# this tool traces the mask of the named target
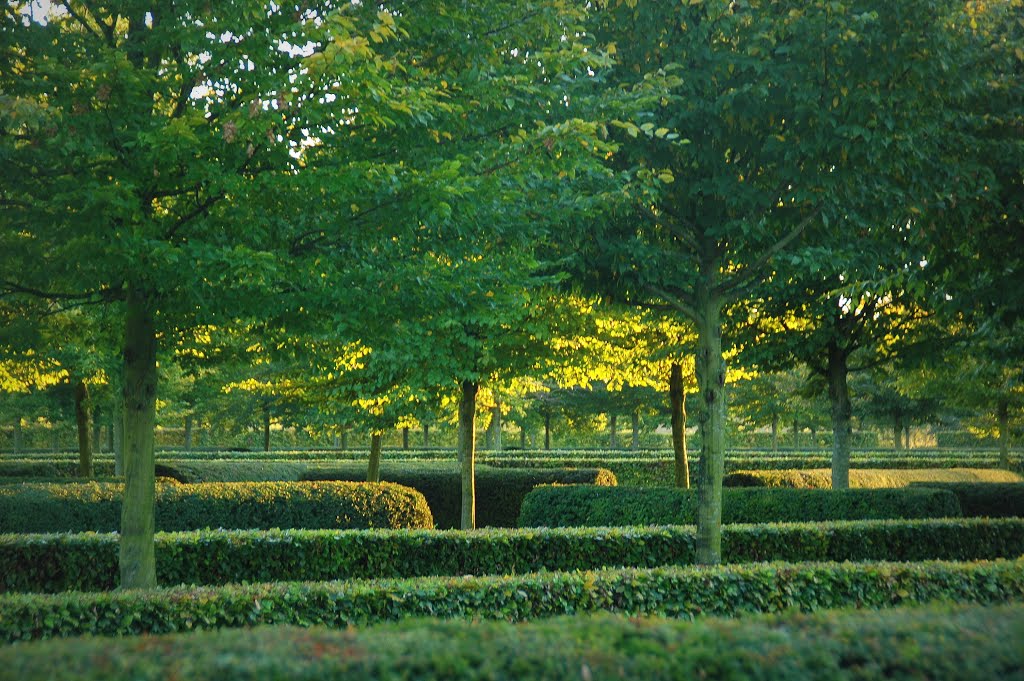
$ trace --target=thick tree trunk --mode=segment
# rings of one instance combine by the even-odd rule
[[[550,450],[551,446],[551,416],[545,413],[544,422],[544,447],[545,451]]]
[[[102,424],[100,420],[101,416],[100,410],[98,406],[93,406],[91,410],[92,432],[92,446],[94,454],[102,452]]]
[[[271,452],[271,415],[269,406],[264,406],[263,411],[263,424],[262,428],[263,434],[263,451],[267,452]]]
[[[342,450],[348,450],[347,437],[347,431],[343,430],[340,435],[341,441],[341,446],[340,444]]]
[[[670,370],[669,389],[669,395],[671,419],[672,443],[674,454],[674,481],[677,488],[690,489],[690,475],[687,444],[686,439],[686,422],[685,393],[682,374],[682,367],[677,363],[673,363]]]
[[[90,438],[92,421],[91,406],[88,388],[84,381],[79,380],[75,386],[75,410],[79,453],[78,476],[86,478],[94,478],[93,453],[92,443]]]
[[[911,428],[909,424],[904,427],[904,434],[905,446],[907,450],[912,449],[911,438]]]
[[[773,415],[771,422],[771,445],[773,453],[778,451],[779,415]]]
[[[22,420],[21,417],[17,417],[14,422],[13,431],[13,452],[16,456],[20,454],[22,450],[23,444]]]
[[[410,449],[409,431],[409,427],[403,427],[402,432],[402,447],[404,451]]]
[[[902,444],[902,434],[903,430],[900,418],[897,414],[893,418],[892,426],[894,441],[894,450],[899,451],[903,449]]]
[[[719,564],[721,560],[722,483],[724,474],[726,402],[725,387],[726,367],[722,351],[721,301],[709,295],[702,295],[698,309],[703,318],[698,325],[696,372],[700,393],[698,421],[701,434],[701,456],[698,464],[697,481],[698,508],[697,513],[697,562],[701,564]]]
[[[849,489],[849,482],[851,423],[852,410],[849,393],[847,355],[833,343],[829,348],[828,368],[828,386],[831,411],[833,440],[831,468],[833,489]]]
[[[125,486],[122,506],[119,563],[122,588],[154,588],[156,584],[154,540],[155,468],[154,452],[157,376],[156,353],[157,346],[154,316],[147,299],[132,287],[127,297],[124,350],[124,430],[123,437]]]
[[[503,450],[502,435],[502,424],[501,405],[500,400],[496,400],[496,404],[492,409],[492,416],[489,429],[489,438],[492,450],[499,451]]]
[[[609,415],[609,449],[618,449],[619,445],[617,431],[617,417],[615,414]]]
[[[458,455],[461,467],[461,482],[462,494],[460,527],[464,530],[475,529],[475,427],[476,399],[479,388],[477,383],[466,380],[461,383],[461,394],[458,412]]]
[[[124,452],[125,414],[123,402],[123,386],[121,387],[122,395],[115,397],[114,417],[112,425],[112,447],[114,455],[115,471],[115,476],[124,476]]]
[[[631,426],[632,434],[630,450],[635,451],[639,450],[640,438],[640,419],[638,411],[631,414]]]
[[[997,406],[998,435],[999,443],[999,462],[1000,466],[1005,468],[1009,466],[1009,404],[1007,399],[999,399]]]
[[[422,426],[423,444],[424,448],[430,447],[429,425],[425,423]]]
[[[183,445],[185,450],[191,450],[193,443],[193,419],[192,415],[186,415],[184,423],[184,438]]]
[[[382,450],[382,434],[378,433],[371,433],[370,450],[367,478],[367,482],[380,482],[380,469]]]
[[[799,437],[799,428],[798,421],[794,419],[792,426],[793,444],[794,450],[799,449],[800,440]]]

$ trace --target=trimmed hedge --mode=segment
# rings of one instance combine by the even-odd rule
[[[244,582],[501,574],[623,567],[649,567],[694,564],[696,541],[693,527],[673,526],[652,528],[568,528],[529,530],[492,529],[476,532],[413,530],[371,530],[205,531],[185,533],[159,533],[156,538],[157,575],[159,583],[215,585]],[[779,525],[732,525],[723,527],[723,561],[731,563],[772,560],[799,561],[871,561],[970,560],[1020,557],[1024,552],[1024,519],[961,520],[866,521]],[[116,534],[0,535],[0,592],[108,591],[118,585],[118,538]]]
[[[233,529],[306,528],[432,527],[432,519],[425,498],[414,490],[394,484],[269,482],[260,483],[157,484],[155,518],[157,529],[168,531],[192,530],[207,527]],[[116,483],[38,484],[0,487],[0,531],[21,533],[48,532],[117,531],[120,526],[122,484]]]
[[[546,484],[589,484],[603,486],[617,485],[616,477],[609,471],[598,468],[568,469],[497,469],[482,465],[476,467],[476,521],[478,527],[516,527],[523,499],[535,486]],[[426,497],[437,527],[445,529],[459,527],[461,515],[461,474],[454,465],[444,466],[386,462],[382,465],[381,479],[414,488]],[[309,470],[302,476],[304,480],[351,480],[366,479],[366,465],[352,464],[319,470]]]
[[[926,489],[867,489],[831,490],[772,488],[732,488],[723,490],[722,523],[804,522],[838,520],[900,519],[961,517],[962,513],[956,496],[949,491]],[[525,497],[520,516],[520,527],[610,526],[694,524],[696,518],[697,496],[695,491],[667,488],[598,487],[578,485],[574,486],[540,486]]]
[[[914,483],[961,483],[1018,483],[1024,480],[1019,474],[1001,469],[967,468],[950,468],[946,469],[850,469],[850,486],[856,488],[892,488],[905,487]],[[733,487],[783,487],[807,489],[831,489],[831,469],[750,470],[738,471],[725,475],[723,485]]]
[[[927,483],[928,488],[948,490],[956,495],[966,516],[998,518],[1003,517],[1024,517],[1024,484],[1020,483]],[[913,482],[913,487],[924,486]]]
[[[606,614],[559,618],[528,623],[419,620],[355,630],[282,626],[141,638],[44,641],[0,648],[0,667],[21,681],[163,681],[172,677],[200,681],[277,681],[449,679],[455,681],[502,679],[550,680],[623,678],[655,681],[702,678],[711,681],[834,681],[886,681],[903,678],[985,681],[1018,678],[1024,665],[1024,606],[942,606],[766,616],[738,619],[708,618],[692,622],[654,618],[628,618]]]
[[[806,611],[853,606],[871,608],[938,601],[993,604],[1024,600],[1024,560],[965,563],[842,563],[756,564],[739,566],[610,570],[508,576],[421,578],[402,580],[359,580],[335,582],[277,582],[247,585],[44,595],[0,595],[0,640],[14,641],[90,634],[125,635],[272,624],[353,626],[417,616],[517,620],[598,611],[690,617],[703,614],[730,615],[798,609]]]

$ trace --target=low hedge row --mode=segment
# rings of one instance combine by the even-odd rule
[[[722,523],[804,522],[834,520],[941,518],[963,516],[958,500],[951,491],[926,489],[861,489],[837,490],[771,488],[725,488],[723,492]],[[608,526],[693,524],[696,520],[697,496],[695,491],[669,488],[652,488],[577,486],[540,486],[527,495],[523,502],[520,517],[520,527]]]
[[[157,574],[159,583],[214,585],[249,582],[461,575],[516,574],[541,571],[563,571],[615,567],[652,567],[695,563],[695,535],[693,527],[672,526],[651,528],[566,528],[531,530],[492,529],[468,534],[457,531],[399,530],[373,530],[205,531],[156,535]],[[1024,519],[960,520],[868,521],[778,525],[732,525],[723,527],[723,561],[733,563],[773,560],[796,561],[872,561],[971,560],[1019,557],[1024,554]],[[117,587],[118,543],[117,534],[0,535],[0,592],[101,591]]]
[[[157,529],[169,531],[219,527],[229,529],[306,528],[433,527],[432,518],[425,499],[415,490],[392,484],[343,483],[339,482],[303,483],[268,482],[260,483],[158,484],[156,489],[155,520]],[[43,483],[0,486],[0,531],[17,533],[48,532],[116,531],[120,526],[122,484],[100,483],[54,484]]]
[[[812,563],[612,570],[507,576],[420,578],[401,580],[359,580],[332,582],[277,582],[246,585],[47,595],[12,594],[0,596],[0,640],[14,641],[90,634],[125,635],[272,624],[353,626],[417,616],[517,620],[598,611],[690,617],[701,614],[730,615],[798,609],[805,611],[854,606],[871,608],[938,601],[993,604],[1024,600],[1024,560],[966,563]]]
[[[898,470],[892,469],[866,469],[856,468],[849,471],[850,486],[857,488],[893,488],[904,487],[914,483],[1021,483],[1024,479],[1020,474],[1005,470],[985,468],[911,469]],[[743,487],[782,487],[812,489],[831,489],[831,469],[786,469],[782,470],[752,470],[736,471],[726,475],[723,481],[724,486]]]
[[[476,681],[495,679],[643,679],[653,681],[702,678],[711,681],[886,681],[903,678],[979,681],[1018,678],[1024,665],[1024,606],[1001,606],[940,606],[764,616],[739,619],[707,618],[692,622],[654,618],[628,618],[606,614],[558,618],[527,623],[418,620],[351,630],[281,626],[140,638],[55,640],[0,648],[0,667],[21,681],[161,681],[172,678],[212,681],[380,680],[441,679]]]
[[[615,476],[607,470],[596,468],[572,469],[497,469],[482,465],[476,467],[476,519],[478,527],[516,527],[523,499],[535,486],[546,484],[586,484],[612,487],[617,484]],[[454,463],[444,466],[433,464],[414,465],[408,462],[386,462],[382,465],[381,479],[411,487],[425,495],[438,528],[460,527],[461,507],[461,476]],[[349,465],[308,471],[301,477],[305,480],[352,480],[365,479],[366,466],[358,463]]]
[[[925,485],[930,488],[948,490],[957,496],[965,516],[998,518],[1005,517],[1024,517],[1024,483],[941,483],[931,482]],[[912,483],[913,487],[926,486],[921,483]]]

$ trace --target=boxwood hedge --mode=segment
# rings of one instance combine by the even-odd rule
[[[867,489],[833,490],[773,488],[732,488],[723,490],[722,523],[795,522],[838,520],[958,517],[962,515],[956,496],[949,491],[926,489]],[[539,486],[523,500],[520,522],[521,527],[600,526],[693,524],[696,517],[697,499],[695,491],[666,488],[603,487],[577,485],[573,486]]]
[[[910,469],[858,469],[850,469],[850,486],[856,488],[891,488],[904,487],[914,483],[1020,483],[1023,479],[1020,474],[1000,469],[982,468]],[[783,487],[813,489],[831,489],[831,469],[787,469],[783,470],[752,470],[736,471],[725,476],[722,485],[737,487]]]
[[[966,516],[979,517],[1024,517],[1024,483],[928,483],[927,487],[951,491],[956,495]],[[914,487],[921,485],[915,482]]]
[[[322,624],[342,627],[419,616],[516,620],[598,611],[690,617],[702,614],[729,615],[797,609],[807,611],[854,606],[872,608],[937,601],[992,604],[1024,600],[1024,560],[964,563],[764,563],[734,566],[604,570],[592,572],[559,572],[505,576],[425,577],[401,580],[380,579],[327,582],[276,582],[244,585],[44,595],[0,594],[0,640],[14,641],[85,634],[122,635],[272,624]]]
[[[836,611],[807,615],[792,613],[736,619],[707,618],[692,622],[654,618],[628,618],[606,614],[557,618],[522,624],[421,619],[366,628],[344,630],[282,626],[123,639],[84,638],[38,642],[0,648],[0,667],[19,681],[162,681],[173,677],[203,681],[293,681],[447,679],[454,681],[480,681],[492,679],[643,679],[653,681],[702,678],[711,681],[844,681],[886,681],[905,678],[974,681],[1019,678],[1024,664],[1024,606],[938,606],[867,611]]]
[[[157,534],[156,543],[158,583],[213,585],[242,582],[463,575],[516,574],[540,571],[565,571],[613,567],[652,567],[695,563],[695,537],[693,527],[674,526],[647,528],[568,528],[525,530],[495,529],[475,532],[414,530],[364,530],[208,531]],[[731,525],[723,527],[723,560],[732,563],[773,560],[798,561],[872,561],[969,560],[1018,557],[1024,554],[1024,519],[960,519],[952,520],[865,521],[778,525]],[[118,564],[117,534],[0,535],[0,592],[44,592],[109,590],[117,586]]]
[[[157,529],[171,531],[218,527],[232,529],[308,528],[433,527],[430,511],[422,495],[409,488],[387,483],[376,484],[332,482],[269,482],[247,483],[157,484],[155,515]],[[121,483],[92,483],[56,484],[38,483],[0,486],[0,531],[21,533],[48,532],[115,531],[120,527]]]
[[[554,483],[563,484],[590,484],[602,486],[613,486],[617,484],[615,475],[601,468],[565,469],[497,469],[482,465],[476,467],[476,519],[478,527],[516,527],[523,498],[537,485]],[[461,477],[456,465],[417,464],[385,462],[382,467],[381,479],[414,488],[425,495],[438,528],[454,528],[460,526],[461,500]],[[306,480],[351,480],[366,479],[366,465],[351,464],[343,466],[307,471],[302,477]]]

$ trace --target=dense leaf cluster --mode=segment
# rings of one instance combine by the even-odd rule
[[[904,487],[915,482],[931,486],[931,483],[1019,483],[1023,478],[1017,473],[996,469],[951,468],[947,469],[850,469],[850,486],[858,488],[891,488]],[[735,471],[724,477],[723,485],[735,487],[781,487],[811,489],[831,489],[831,471],[826,469],[808,469],[802,470],[782,469],[778,470],[745,470]]]
[[[289,528],[334,529],[385,527],[433,527],[433,520],[425,498],[415,490],[389,483],[311,482],[283,482],[241,483],[158,484],[155,505],[156,528],[167,532],[206,528],[245,529]],[[0,486],[0,532],[51,532],[116,531],[120,527],[122,484],[96,482],[72,484],[32,484]]]
[[[948,491],[927,489],[863,489],[841,490],[768,488],[728,488],[723,491],[722,523],[804,522],[838,520],[945,518],[962,516],[962,511],[955,495]],[[607,526],[693,524],[696,515],[697,495],[690,491],[665,488],[598,487],[597,486],[539,486],[523,500],[520,522],[521,527]]]
[[[156,535],[157,580],[162,584],[214,585],[250,582],[518,574],[541,571],[565,571],[620,567],[648,568],[696,563],[694,528],[671,526],[640,528],[611,528],[499,529],[474,532],[415,530],[365,530],[207,531]],[[729,525],[723,529],[723,561],[730,563],[761,561],[863,561],[978,560],[1024,556],[1024,518],[993,521],[973,519],[838,522],[777,525]],[[0,592],[103,591],[117,587],[117,535],[87,533],[40,535],[0,535]]]

